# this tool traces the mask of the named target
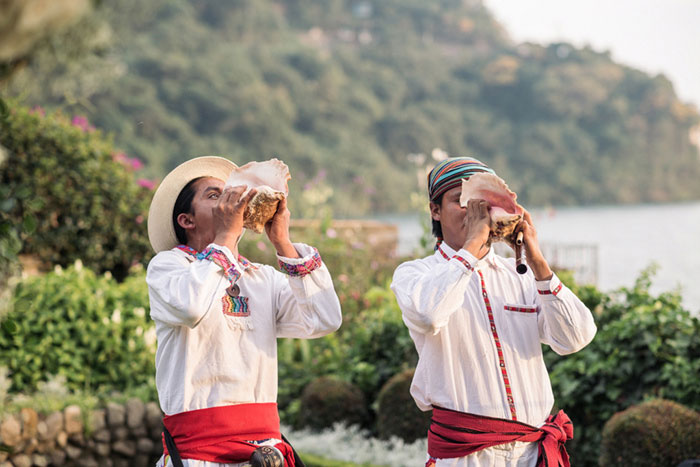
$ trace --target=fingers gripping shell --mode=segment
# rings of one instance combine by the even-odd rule
[[[460,205],[466,207],[469,199],[482,199],[487,201],[490,207],[491,227],[489,242],[507,241],[523,217],[523,208],[516,203],[517,195],[509,189],[506,183],[498,176],[488,173],[478,173],[462,181],[462,192],[460,198]]]
[[[262,233],[265,225],[275,214],[279,202],[288,196],[288,181],[291,177],[287,165],[277,159],[272,159],[264,162],[250,162],[233,170],[226,182],[225,186],[235,186],[246,185],[257,190],[256,195],[249,202],[244,213],[244,227],[257,233]]]

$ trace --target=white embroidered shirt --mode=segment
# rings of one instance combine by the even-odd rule
[[[395,271],[391,287],[397,298],[405,323],[420,355],[410,392],[421,410],[430,410],[433,405],[459,411],[499,418],[514,419],[536,426],[542,425],[549,414],[554,402],[549,376],[543,360],[541,344],[549,345],[558,354],[564,355],[578,351],[589,343],[595,335],[596,329],[590,310],[555,276],[546,281],[536,281],[530,270],[524,275],[516,273],[514,260],[497,256],[492,249],[480,261],[464,249],[455,251],[444,243],[432,256],[403,263]],[[534,465],[538,447],[533,443],[511,443],[481,451],[460,459],[438,459],[437,466]]]
[[[193,410],[234,404],[277,402],[277,337],[312,338],[319,337],[338,329],[342,321],[340,305],[328,269],[321,262],[316,250],[304,244],[293,244],[302,258],[278,258],[292,275],[285,274],[268,265],[253,265],[241,258],[234,258],[227,247],[212,244],[207,247],[221,255],[233,266],[240,297],[247,297],[244,309],[235,310],[225,304],[226,289],[232,286],[221,265],[208,259],[199,258],[178,249],[160,252],[149,263],[147,275],[152,318],[155,322],[158,346],[156,356],[156,382],[161,408],[167,415]],[[220,465],[215,463],[185,461],[188,466]]]

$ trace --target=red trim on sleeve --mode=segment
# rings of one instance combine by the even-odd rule
[[[562,288],[563,284],[559,282],[559,284],[553,291],[547,290],[539,290],[538,288],[538,293],[541,295],[552,295],[557,296],[557,295],[560,291]]]

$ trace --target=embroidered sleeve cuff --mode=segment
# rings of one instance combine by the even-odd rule
[[[198,255],[198,259],[202,259],[211,261],[221,267],[227,279],[233,284],[241,277],[241,272],[235,267],[235,262],[231,260],[232,256],[230,250],[226,247],[219,246],[215,244],[211,244]]]
[[[319,268],[322,264],[322,259],[317,249],[303,244],[294,244],[296,250],[303,257],[299,258],[292,258],[277,256],[281,270],[291,276],[304,276]]]
[[[461,249],[456,252],[454,256],[452,256],[451,261],[456,261],[462,265],[465,269],[469,271],[473,271],[473,267],[478,262],[477,258],[465,249]]]
[[[547,297],[551,298],[555,297],[559,294],[563,287],[563,285],[559,278],[554,274],[550,280],[536,281],[536,285],[538,293],[543,297]]]

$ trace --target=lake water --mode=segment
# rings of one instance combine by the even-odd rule
[[[624,286],[631,286],[641,271],[652,263],[656,263],[659,268],[653,280],[652,293],[680,288],[684,306],[697,314],[700,309],[700,202],[676,204],[542,209],[531,210],[543,249],[549,245],[589,245],[597,247],[596,267],[597,271],[595,283],[601,290],[608,291]],[[423,231],[419,214],[381,216],[374,219],[397,224],[399,231],[399,253],[408,254],[416,248]]]

